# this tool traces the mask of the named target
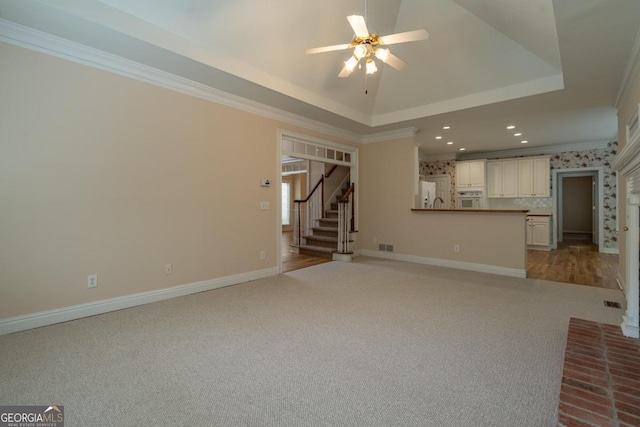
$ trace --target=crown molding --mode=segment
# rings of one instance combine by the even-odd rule
[[[636,37],[626,69],[625,73],[618,91],[614,106],[618,109],[620,109],[625,101],[634,82],[640,71],[640,30]]]
[[[456,160],[456,154],[458,153],[446,153],[444,154],[440,154],[423,156],[418,160],[425,162],[441,161]]]
[[[404,138],[410,138],[414,137],[418,133],[418,129],[414,127],[405,128],[383,132],[376,133],[362,136],[361,141],[364,144],[381,142]]]
[[[459,160],[489,159],[492,158],[503,158],[521,156],[541,155],[555,153],[571,151],[581,151],[606,148],[610,141],[608,139],[603,141],[593,141],[580,143],[576,143],[553,145],[534,147],[530,147],[518,149],[497,151],[475,153],[461,154],[457,155]]]
[[[295,114],[240,97],[164,71],[148,66],[37,30],[0,18],[0,41],[81,64],[174,91],[260,116],[346,140],[351,142],[362,143],[364,138],[362,135]]]

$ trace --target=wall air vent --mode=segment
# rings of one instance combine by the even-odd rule
[[[605,300],[604,303],[605,306],[608,307],[621,309],[622,308],[620,303],[612,301],[609,301]]]

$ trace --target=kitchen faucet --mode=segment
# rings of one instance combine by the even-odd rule
[[[442,205],[444,204],[444,200],[440,197],[435,197],[433,201],[432,208],[436,209],[436,201],[440,200],[439,201],[443,204]]]

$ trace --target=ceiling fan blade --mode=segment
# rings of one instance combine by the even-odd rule
[[[312,48],[305,50],[306,55],[307,54],[312,54],[321,53],[340,50],[348,49],[350,46],[350,44],[342,44],[340,45],[334,45],[315,48]]]
[[[428,39],[429,35],[427,31],[423,29],[411,31],[408,32],[398,33],[380,37],[379,40],[382,44],[388,45],[393,44],[409,42],[418,41]]]
[[[345,64],[340,73],[339,72],[338,77],[342,78],[346,78],[347,77],[352,73],[353,69],[349,70]]]
[[[389,53],[387,57],[384,62],[388,65],[399,71],[403,69],[408,64],[396,56],[390,53]]]
[[[365,39],[369,37],[369,33],[363,16],[357,15],[351,15],[346,17],[347,18],[356,36],[360,38]]]

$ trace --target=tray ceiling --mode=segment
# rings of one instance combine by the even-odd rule
[[[305,56],[306,48],[351,42],[353,35],[345,16],[353,14],[365,15],[365,1],[302,2],[297,0],[280,0],[272,2],[204,0],[163,1],[153,0],[24,0],[20,2],[0,0],[0,17],[145,64],[261,103],[299,114],[364,136],[408,126],[416,127],[423,154],[449,153],[464,144],[471,150],[518,148],[504,133],[504,123],[515,121],[526,127],[533,145],[603,140],[615,138],[615,99],[639,30],[640,2],[609,0],[487,0],[368,0],[366,14],[368,29],[380,35],[425,28],[430,34],[429,40],[390,46],[392,52],[409,64],[402,72],[383,65],[376,74],[366,77],[363,69],[344,79],[336,77],[350,53],[345,50]],[[438,146],[433,138],[444,122],[453,124],[457,147]],[[555,121],[555,137],[544,126]]]

